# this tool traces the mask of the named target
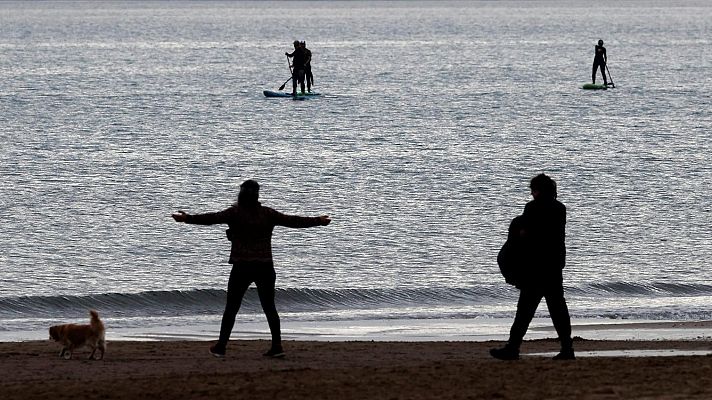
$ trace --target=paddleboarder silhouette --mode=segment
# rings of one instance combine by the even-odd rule
[[[306,47],[306,42],[302,40],[301,45],[304,50],[306,55],[305,70],[305,76],[307,88],[307,92],[311,93],[311,88],[314,84],[314,80],[311,67],[312,52]]]
[[[598,43],[595,47],[594,59],[592,69],[592,83],[595,84],[596,82],[596,76],[597,70],[600,66],[600,68],[604,83],[604,85],[608,86],[606,71],[607,58],[606,49],[603,45],[604,44],[603,40],[598,40]]]
[[[293,88],[292,95],[297,96],[297,84],[300,83],[301,93],[305,94],[305,67],[307,59],[307,55],[304,48],[297,39],[293,42],[294,50],[292,53],[285,52],[286,56],[293,59],[292,64],[292,78]]]

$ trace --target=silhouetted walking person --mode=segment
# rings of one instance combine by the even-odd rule
[[[515,319],[511,328],[508,342],[503,348],[490,350],[492,357],[504,360],[514,360],[519,358],[520,347],[529,325],[541,300],[545,298],[554,326],[561,342],[561,352],[553,359],[575,359],[571,330],[570,316],[564,296],[563,281],[563,271],[566,253],[565,240],[566,208],[557,198],[556,183],[544,173],[533,177],[530,183],[531,193],[534,199],[526,204],[523,215],[517,219],[520,238],[520,246],[522,264],[516,284],[520,292]]]
[[[227,224],[229,228],[226,232],[228,239],[232,242],[229,263],[233,264],[228,284],[226,308],[223,315],[218,343],[210,347],[210,352],[217,357],[224,357],[231,332],[244,295],[251,283],[256,283],[260,303],[267,318],[272,338],[272,347],[263,355],[271,357],[283,357],[284,353],[281,343],[281,333],[279,316],[275,304],[275,286],[276,276],[273,264],[271,245],[271,236],[275,226],[282,226],[294,228],[303,228],[328,225],[331,221],[328,216],[306,217],[285,215],[271,208],[262,206],[259,201],[259,184],[253,180],[247,180],[241,184],[237,202],[230,207],[219,212],[191,215],[181,211],[171,216],[178,222],[202,225]]]
[[[592,83],[595,84],[597,70],[600,66],[600,68],[604,83],[604,85],[608,85],[606,73],[606,65],[607,61],[606,48],[602,45],[604,44],[603,40],[598,40],[598,43],[595,47],[594,59],[592,69]]]

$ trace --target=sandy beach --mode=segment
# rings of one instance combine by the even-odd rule
[[[109,343],[106,358],[101,361],[87,361],[87,349],[76,352],[73,360],[60,359],[58,344],[47,341],[13,342],[0,343],[0,366],[3,372],[0,388],[3,399],[138,399],[238,399],[242,398],[271,399],[616,399],[712,399],[712,356],[691,354],[709,354],[712,350],[710,339],[679,341],[634,341],[588,340],[577,338],[574,346],[581,356],[575,361],[553,361],[548,356],[558,350],[558,342],[549,339],[528,341],[523,344],[523,358],[518,361],[498,361],[489,357],[487,350],[503,342],[471,342],[285,341],[286,359],[269,359],[260,355],[270,344],[264,340],[231,341],[226,359],[217,359],[208,354],[209,341],[117,341]],[[632,355],[638,350],[660,350],[669,356],[617,356],[613,350],[627,351]]]

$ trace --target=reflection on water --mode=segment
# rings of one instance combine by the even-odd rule
[[[590,357],[664,357],[687,356],[707,356],[712,355],[712,350],[690,350],[668,349],[657,349],[653,350],[612,350],[590,351],[577,351],[575,355],[577,358]],[[525,353],[521,356],[548,357],[553,357],[558,353],[553,352],[549,353]]]

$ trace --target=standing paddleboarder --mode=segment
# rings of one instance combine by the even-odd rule
[[[305,67],[307,60],[307,55],[304,48],[297,39],[293,42],[294,50],[292,53],[285,52],[286,57],[293,58],[292,65],[292,78],[293,88],[292,95],[297,96],[297,83],[301,84],[300,85],[302,95],[305,93]]]
[[[306,46],[306,42],[302,40],[301,45],[304,50],[306,55],[305,70],[305,76],[307,88],[307,92],[311,93],[311,87],[313,86],[314,82],[311,66],[312,53]]]
[[[600,67],[601,72],[605,86],[608,86],[608,84],[605,70],[607,61],[606,48],[602,45],[604,44],[603,40],[598,40],[598,43],[595,47],[595,51],[593,64],[592,69],[592,81],[594,85],[596,81],[596,73],[598,68]]]

